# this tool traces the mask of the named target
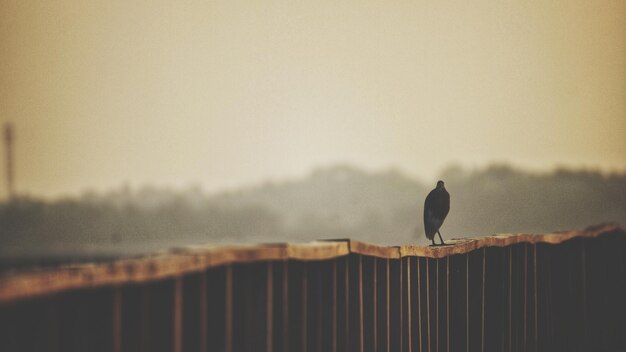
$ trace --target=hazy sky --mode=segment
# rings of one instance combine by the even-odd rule
[[[450,162],[473,166],[499,160],[542,170],[557,164],[626,170],[626,0],[468,1],[365,1],[318,0],[314,1],[91,1],[79,0],[57,1],[0,0],[0,122],[13,121],[17,134],[17,185],[20,192],[44,195],[75,193],[87,188],[102,190],[125,183],[182,186],[195,182],[210,190],[303,174],[315,166],[347,161],[370,169],[394,166],[429,181]]]

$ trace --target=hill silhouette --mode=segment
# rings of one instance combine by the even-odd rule
[[[423,235],[422,216],[424,197],[435,186],[411,178],[396,169],[370,173],[348,164],[316,169],[304,178],[282,182],[270,182],[229,192],[206,194],[196,187],[180,191],[147,187],[134,190],[126,187],[104,194],[86,194],[81,197],[47,201],[30,198],[21,198],[13,202],[0,205],[0,259],[4,267],[23,263],[44,263],[50,260],[79,260],[144,253],[179,245],[210,242],[217,243],[303,241],[325,238],[350,238],[382,244],[427,243]],[[493,165],[473,172],[453,165],[440,174],[451,196],[451,211],[442,228],[444,239],[507,232],[541,233],[559,230],[584,228],[590,225],[609,221],[626,223],[626,173],[605,174],[595,171],[558,170],[548,173],[531,173],[503,165]]]

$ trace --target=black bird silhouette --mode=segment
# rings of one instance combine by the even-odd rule
[[[443,223],[449,211],[450,203],[450,196],[445,187],[443,181],[439,180],[435,189],[430,192],[426,198],[424,206],[424,224],[426,237],[432,241],[432,245],[436,246],[434,239],[435,233],[437,233],[441,241],[441,245],[445,245],[440,233],[439,230]]]

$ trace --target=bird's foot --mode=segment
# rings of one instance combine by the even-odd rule
[[[441,244],[439,245],[444,246],[446,245],[446,244],[443,239],[439,231],[437,231],[437,233],[440,239]],[[434,244],[434,239],[433,242]]]

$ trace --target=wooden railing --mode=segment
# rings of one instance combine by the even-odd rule
[[[383,247],[350,240],[324,241],[305,244],[276,244],[228,247],[188,247],[149,257],[1,275],[0,280],[0,351],[267,351],[296,352],[377,351],[626,351],[626,230],[623,226],[608,224],[585,230],[537,235],[523,234],[498,235],[448,241],[451,245],[441,247],[405,246]]]

